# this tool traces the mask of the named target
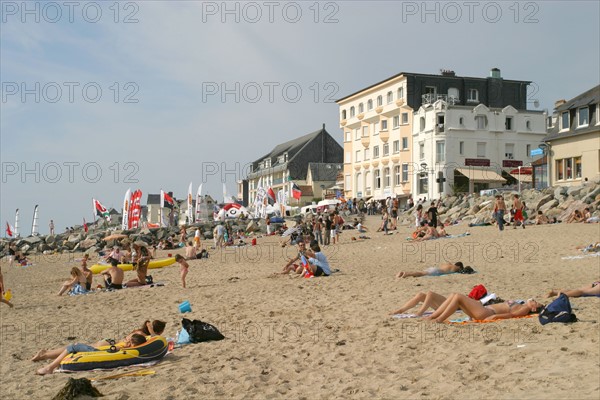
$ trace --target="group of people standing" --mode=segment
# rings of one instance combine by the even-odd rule
[[[520,194],[513,194],[513,202],[511,212],[513,225],[513,229],[516,229],[519,224],[525,230],[525,224],[526,214],[525,203],[520,198]],[[500,231],[504,231],[504,226],[506,222],[504,218],[507,211],[507,206],[502,195],[498,193],[495,198],[493,217],[497,224]]]

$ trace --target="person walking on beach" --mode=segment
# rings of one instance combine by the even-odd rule
[[[330,215],[328,217],[326,213],[324,217],[325,218],[324,223],[325,227],[324,236],[324,245],[328,245],[330,244],[331,234],[331,230],[333,225],[333,221]]]
[[[506,205],[502,196],[503,195],[497,195],[496,198],[494,209],[494,217],[498,225],[499,229],[499,231],[503,231],[504,229],[504,215],[506,211]]]
[[[196,228],[194,236],[194,244],[197,250],[201,248],[201,240],[200,235],[201,237],[200,228]]]
[[[520,223],[523,229],[525,229],[525,226],[523,212],[523,204],[518,194],[514,194],[516,195],[513,195],[513,207],[515,211],[513,229],[517,229],[517,223]]]
[[[437,223],[438,209],[437,209],[435,201],[430,202],[430,207],[427,212],[429,222],[431,226],[436,227],[437,227]]]

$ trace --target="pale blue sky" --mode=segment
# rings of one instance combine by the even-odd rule
[[[260,157],[276,144],[319,129],[322,124],[341,142],[337,104],[324,101],[329,93],[334,100],[402,71],[438,74],[440,68],[455,70],[458,75],[485,77],[494,66],[501,69],[503,78],[534,81],[539,91],[530,98],[551,111],[555,99],[571,98],[600,82],[599,2],[478,2],[469,21],[469,9],[459,1],[461,16],[447,3],[427,3],[432,13],[423,15],[420,2],[321,2],[316,24],[314,2],[278,3],[269,23],[268,8],[260,1],[262,17],[252,24],[256,10],[239,3],[239,24],[232,14],[209,13],[222,2],[121,2],[117,23],[112,2],[91,4],[83,15],[84,2],[77,5],[71,23],[65,6],[60,17],[43,3],[27,2],[31,10],[38,4],[40,22],[31,14],[24,14],[20,2],[2,2],[0,33],[0,68],[2,91],[0,125],[3,174],[0,208],[0,221],[14,223],[14,209],[21,208],[21,234],[29,235],[34,204],[40,204],[40,229],[46,234],[51,217],[59,230],[92,218],[91,197],[99,199],[105,206],[120,209],[125,190],[141,188],[145,196],[163,189],[174,191],[177,198],[184,197],[191,180],[195,189],[202,180],[202,163],[224,164],[230,171]],[[262,88],[262,99],[250,103],[255,94],[251,84],[238,104],[230,94],[223,103],[219,95],[202,95],[211,82],[231,88],[255,82]],[[84,98],[81,87],[91,82],[102,90],[102,97],[95,104]],[[221,176],[210,176],[204,184],[205,191],[221,200]],[[281,87],[291,83],[287,96],[295,96],[294,86],[303,91],[297,103],[286,100]],[[32,93],[22,99],[21,84],[30,89],[40,83],[39,104]],[[40,183],[35,182],[35,173],[20,177],[22,166],[32,170],[40,162]],[[100,4],[102,15],[99,21],[91,24],[95,4]],[[134,163],[138,169],[133,176],[139,183],[124,182]],[[68,180],[68,162],[77,162],[72,183]],[[235,192],[235,177],[226,176],[228,191]],[[276,84],[272,103],[268,98],[268,82]],[[291,23],[297,7],[303,12],[298,22]],[[62,89],[62,96],[54,103],[56,85]],[[69,102],[69,85],[74,85],[73,103]],[[55,165],[62,165],[62,176],[57,178]],[[88,175],[84,178],[81,167],[88,163]],[[7,175],[15,165],[20,169],[16,175]],[[123,96],[128,95],[138,103],[126,103]],[[94,182],[97,166],[103,176]],[[139,21],[123,23],[126,15]],[[115,182],[116,162],[121,172]],[[118,86],[120,101],[113,101]],[[326,16],[338,22],[323,23]],[[93,86],[86,94],[93,99]],[[319,99],[313,99],[319,86]]]

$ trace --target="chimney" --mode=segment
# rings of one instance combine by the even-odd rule
[[[555,102],[554,107],[555,109],[566,103],[566,100],[564,99],[560,99]]]
[[[442,76],[445,76],[452,77],[456,76],[455,72],[452,70],[440,69],[440,72]]]
[[[501,73],[500,69],[496,68],[492,68],[490,72],[490,78],[501,79]]]
[[[322,124],[322,129],[325,130],[325,123]]]

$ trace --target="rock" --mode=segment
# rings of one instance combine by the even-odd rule
[[[565,221],[575,210],[581,210],[585,207],[585,203],[583,201],[579,200],[574,200],[567,209],[562,212],[557,219]]]
[[[554,197],[552,194],[548,194],[543,196],[536,201],[532,202],[532,207],[534,210],[538,210],[541,208],[540,207],[554,199]]]
[[[79,243],[81,249],[84,250],[85,250],[93,246],[97,245],[98,241],[94,238],[89,238],[84,240]]]
[[[31,246],[28,244],[26,244],[21,247],[19,247],[19,250],[24,253],[26,253],[30,250]]]
[[[98,248],[95,246],[93,246],[89,248],[85,251],[85,254],[90,254],[90,255],[94,254],[98,252]]]
[[[551,209],[556,207],[559,203],[558,200],[554,199],[550,200],[552,201],[547,202],[541,206],[538,210],[545,214]]]
[[[79,242],[81,239],[80,235],[78,234],[72,234],[68,237],[67,241],[73,243]]]
[[[31,236],[24,239],[22,241],[30,245],[34,245],[39,243],[43,241],[42,240],[39,236]]]
[[[207,230],[203,232],[203,236],[207,239],[213,239],[213,234],[212,230]]]
[[[56,236],[54,235],[50,235],[45,238],[45,243],[50,245],[55,243],[56,239]]]
[[[565,187],[559,186],[560,187],[556,187],[554,191],[554,197],[557,198],[558,198],[567,193],[568,189],[569,188]]]
[[[598,200],[598,196],[600,196],[600,186],[598,187],[597,187],[589,193],[582,198],[582,201],[585,203],[590,204],[594,201],[596,201]]]

